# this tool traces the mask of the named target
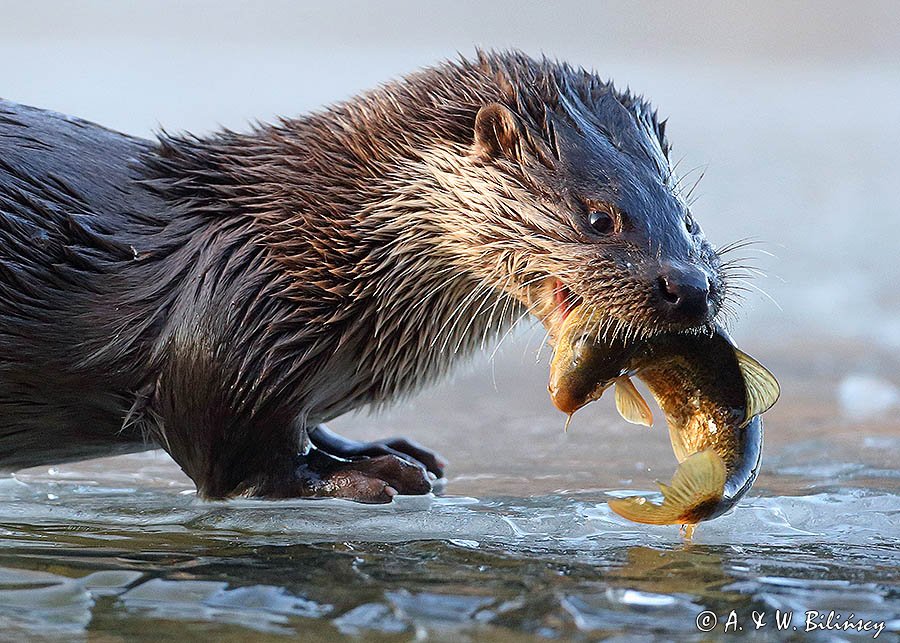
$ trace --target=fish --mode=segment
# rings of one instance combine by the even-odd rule
[[[557,340],[548,388],[554,405],[569,416],[566,424],[577,410],[602,396],[611,386],[615,388],[616,408],[626,421],[652,427],[653,417],[649,406],[631,380],[636,377],[645,383],[666,418],[672,447],[679,465],[669,484],[658,483],[664,501],[660,505],[642,496],[611,499],[608,504],[614,512],[634,522],[658,525],[679,524],[688,538],[697,523],[718,517],[728,511],[748,492],[759,473],[763,438],[762,414],[769,410],[780,397],[780,386],[772,373],[737,347],[724,328],[716,324],[707,332],[664,333],[641,341],[599,338],[582,321],[590,316],[576,309],[567,316]]]

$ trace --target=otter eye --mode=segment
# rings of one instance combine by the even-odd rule
[[[685,217],[685,224],[686,228],[689,233],[694,233],[696,228],[696,224],[692,216],[689,212]]]
[[[614,225],[612,217],[606,212],[599,210],[593,210],[589,213],[588,220],[590,225],[597,233],[606,234],[612,232]]]

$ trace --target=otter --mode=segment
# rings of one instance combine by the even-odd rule
[[[223,130],[208,136],[161,133],[152,141],[128,136],[83,120],[0,100],[0,467],[3,471],[162,447],[193,481],[200,497],[340,497],[362,502],[389,502],[397,494],[426,494],[447,465],[440,456],[402,437],[363,444],[331,433],[324,424],[353,409],[382,406],[439,380],[455,364],[528,314],[542,321],[552,337],[575,303],[589,306],[599,333],[635,339],[673,330],[711,328],[726,299],[723,263],[693,218],[671,167],[664,123],[644,99],[578,67],[517,52],[480,52],[473,58],[445,62],[316,113],[256,126],[248,134]]]

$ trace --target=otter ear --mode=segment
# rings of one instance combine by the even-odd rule
[[[478,154],[484,158],[495,158],[501,156],[505,156],[511,160],[518,160],[521,152],[521,129],[517,118],[510,109],[498,103],[491,103],[480,108],[476,117],[474,131],[475,144]]]

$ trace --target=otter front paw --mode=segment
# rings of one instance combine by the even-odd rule
[[[338,468],[323,477],[316,495],[343,498],[364,503],[388,503],[397,495],[422,495],[431,492],[432,488],[428,475],[424,468],[395,455],[380,455],[382,456],[360,458]]]
[[[288,480],[273,478],[265,485],[254,490],[253,495],[272,498],[303,497],[324,498],[341,498],[364,503],[389,503],[395,495],[420,495],[429,493],[432,489],[428,474],[422,466],[393,455],[347,459],[337,458],[314,447],[304,454],[295,457],[293,470]]]
[[[447,464],[446,460],[437,453],[426,448],[409,439],[398,437],[368,442],[363,442],[347,439],[330,431],[323,424],[309,430],[309,439],[316,448],[333,456],[344,458],[353,458],[363,456],[374,458],[380,456],[392,455],[403,459],[415,465],[420,465],[436,478],[442,478]]]

